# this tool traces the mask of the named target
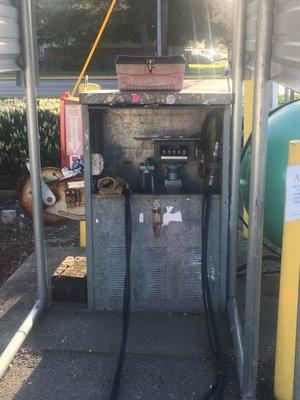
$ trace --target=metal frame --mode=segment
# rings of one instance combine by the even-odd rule
[[[222,156],[223,154],[222,163],[222,183],[221,206],[221,243],[220,247],[221,259],[221,271],[225,271],[228,266],[228,246],[227,240],[222,240],[223,237],[228,238],[229,205],[229,199],[230,195],[229,193],[230,187],[229,183],[230,179],[230,142],[231,114],[231,106],[225,106],[223,113],[223,131]],[[227,291],[221,289],[227,287],[228,275],[228,267],[227,269],[227,273],[220,276],[220,295],[221,303],[226,304]]]
[[[91,155],[90,130],[90,119],[89,108],[87,105],[83,105],[82,111],[83,117],[82,119],[83,123],[84,151],[85,169],[84,177],[85,181],[85,204],[86,225],[87,247],[87,265],[92,265],[93,259],[93,240],[92,217],[92,188],[91,165]],[[88,304],[90,308],[94,308],[95,304],[94,291],[88,291]],[[93,276],[94,272],[94,268],[87,268],[87,276],[88,282],[93,282],[94,278]]]
[[[41,170],[39,140],[37,111],[36,108],[36,69],[34,43],[35,43],[33,16],[32,0],[24,0],[20,2],[21,10],[25,68],[27,120],[29,150],[31,165],[32,197],[33,201],[33,213],[34,233],[37,268],[37,277],[38,299],[20,327],[3,352],[0,357],[0,379],[2,378],[12,361],[28,335],[36,320],[44,309],[47,303],[48,298],[47,275],[46,257],[42,215],[42,204],[40,170]]]
[[[299,27],[300,6],[298,0],[275,0],[273,10],[274,20],[272,38],[273,47],[272,51],[271,68],[271,77],[274,81],[298,91],[300,90],[300,86],[299,71],[300,67],[299,32]],[[257,36],[256,34],[257,12],[260,1],[256,0],[248,0],[247,5],[247,17],[246,30],[247,32],[245,40],[246,46],[246,62],[245,67],[253,70],[255,62],[255,48]]]
[[[236,279],[238,259],[238,235],[239,213],[239,192],[240,164],[242,137],[243,99],[243,81],[244,59],[244,50],[246,7],[246,0],[235,0],[234,7],[234,23],[233,36],[234,40],[233,53],[233,92],[234,96],[231,145],[231,176],[230,199],[229,233],[229,259],[227,291],[227,307],[229,318],[230,327],[232,335],[240,386],[242,386],[244,357],[243,338],[242,328],[236,298]]]
[[[233,123],[231,175],[229,230],[229,270],[227,298],[228,311],[236,355],[241,389],[243,399],[255,399],[256,395],[259,326],[261,280],[261,249],[263,234],[263,215],[266,143],[263,133],[266,129],[269,106],[269,97],[271,58],[271,52],[274,0],[259,0],[257,10],[255,80],[255,105],[253,121],[253,154],[251,167],[250,220],[247,261],[249,266],[246,283],[246,305],[244,339],[238,312],[236,297],[237,246],[239,191],[239,167],[241,143],[242,117],[242,86],[245,38],[245,21],[247,0],[235,0],[234,67],[234,93],[235,97]],[[21,326],[0,357],[0,379],[3,375],[26,338],[36,320],[46,306],[48,297],[46,258],[42,217],[40,170],[40,158],[37,115],[36,108],[36,74],[32,9],[32,0],[22,0],[21,4],[22,25],[24,41],[28,137],[31,165],[34,227],[37,268],[38,299]],[[89,117],[88,105],[83,108],[85,147],[85,160],[88,172],[90,168]],[[91,208],[87,206],[88,240],[88,253],[92,254]],[[91,175],[86,173],[86,189],[87,204],[91,203]],[[300,344],[297,348],[295,372],[299,372]],[[227,185],[224,191],[222,201],[224,206],[229,202]],[[224,124],[229,124],[229,106],[226,110]],[[158,23],[158,36],[161,40],[161,23]],[[299,388],[295,387],[295,398],[299,397]],[[299,344],[300,326],[298,325],[297,345]],[[222,254],[227,255],[227,250],[223,246]],[[223,235],[227,225],[225,223],[222,228]],[[161,13],[161,0],[157,1]],[[227,159],[224,171],[228,172]],[[158,43],[158,54],[162,45]],[[223,214],[223,220],[227,220],[227,215]],[[227,140],[222,146],[228,146]],[[93,305],[93,298],[88,301]]]
[[[224,131],[222,146],[222,185],[220,226],[220,260],[222,273],[220,277],[220,304],[226,304],[228,273],[228,233],[230,186],[230,147],[231,107],[228,94],[224,97],[220,93],[219,96],[202,93],[197,96],[193,92],[194,100],[196,97],[196,102],[191,102],[190,107],[197,106],[214,106],[221,107],[223,111],[223,133]],[[83,118],[85,173],[86,223],[87,247],[87,257],[88,265],[92,265],[93,261],[93,231],[92,194],[91,161],[90,115],[90,108],[102,110],[108,109],[113,106],[117,108],[127,103],[131,104],[130,98],[130,93],[121,93],[115,92],[114,99],[111,104],[106,105],[108,94],[99,95],[87,94],[81,94],[81,98]],[[145,102],[142,94],[142,100],[140,105],[131,105],[132,108],[138,108],[148,102],[155,105],[160,104],[164,107],[166,94],[161,92],[158,100],[156,94],[149,92],[145,98]],[[95,306],[94,291],[88,290],[88,305],[92,310]],[[94,280],[93,272],[93,268],[88,268],[88,288]],[[182,95],[176,94],[177,99],[176,104],[178,107],[186,98],[186,94]],[[220,311],[225,312],[224,306]]]
[[[235,4],[234,89],[235,100],[233,122],[232,165],[231,206],[229,239],[230,243],[230,279],[228,285],[228,310],[235,351],[242,398],[247,399],[256,399],[260,305],[261,283],[261,265],[263,230],[264,189],[265,184],[266,156],[266,138],[264,134],[267,128],[271,80],[270,82],[271,64],[273,18],[274,0],[259,0],[257,8],[255,78],[255,100],[253,118],[253,138],[251,168],[250,202],[249,211],[250,218],[247,254],[246,301],[244,331],[242,329],[238,313],[236,294],[237,249],[235,243],[238,236],[239,182],[239,169],[242,129],[242,105],[237,103],[242,101],[242,76],[244,68],[245,30],[241,25],[245,26],[247,0],[236,0]],[[241,33],[238,29],[242,29],[242,38]]]
[[[162,0],[157,0],[157,54],[158,56],[162,56]]]
[[[272,44],[273,10],[274,4],[273,0],[261,0],[258,5],[257,34],[256,52],[255,73],[255,80],[253,121],[252,151],[251,170],[250,193],[249,214],[250,218],[247,257],[246,296],[244,341],[245,339],[245,355],[243,367],[243,380],[242,391],[245,398],[256,398],[259,329],[261,282],[261,268],[263,233],[263,220],[266,162],[266,148],[267,141],[265,133],[267,129],[271,83],[270,77]]]
[[[1,44],[0,53],[0,72],[17,72],[22,70],[21,63],[22,54],[21,37],[21,29],[19,21],[19,8],[17,3],[11,0],[7,1],[0,0],[0,22],[1,26],[0,37]]]

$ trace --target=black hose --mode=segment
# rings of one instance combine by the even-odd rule
[[[264,241],[263,242],[263,246],[275,255],[280,258],[280,262],[281,260],[281,255],[277,252],[270,246]],[[239,213],[239,217],[244,226],[248,229],[249,229],[249,226],[240,214]]]
[[[209,158],[213,152],[212,144],[216,142],[221,143],[223,126],[222,113],[217,109],[208,112],[204,120],[201,130],[201,136],[203,144],[204,156]],[[215,130],[209,130],[209,123],[215,119]],[[208,161],[206,159],[206,164]]]
[[[204,196],[203,203],[202,248],[202,281],[203,301],[209,339],[211,350],[215,359],[216,375],[216,379],[210,390],[204,395],[203,400],[220,400],[223,398],[225,386],[225,380],[224,359],[222,347],[216,323],[209,281],[208,264],[208,251],[209,229],[210,214],[212,198],[212,191],[208,191]]]
[[[112,386],[110,396],[110,400],[117,400],[119,395],[121,381],[123,372],[125,357],[126,345],[128,333],[129,325],[130,314],[131,304],[131,269],[130,260],[131,256],[132,236],[131,207],[130,209],[129,191],[124,192],[125,204],[125,250],[126,266],[124,283],[123,302],[123,321],[122,336],[120,348],[119,356],[115,372]]]
[[[263,255],[262,257],[262,261],[271,260],[269,261],[281,262],[281,257],[277,255],[273,254],[274,255],[270,254],[272,255]],[[239,272],[243,271],[247,269],[247,263],[243,263],[245,264],[241,264],[237,269],[238,273]],[[277,273],[281,271],[278,269],[275,270],[269,271],[263,271],[262,273],[264,274],[272,272],[273,273]]]

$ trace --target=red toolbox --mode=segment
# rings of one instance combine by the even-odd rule
[[[116,69],[118,80],[118,88],[122,91],[178,91],[182,90],[185,70],[185,58],[181,56],[151,57],[139,56],[119,56],[116,60]]]

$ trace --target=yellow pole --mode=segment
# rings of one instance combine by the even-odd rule
[[[87,69],[96,49],[98,45],[106,27],[112,13],[116,4],[117,0],[112,0],[110,6],[103,22],[100,27],[99,31],[88,56],[82,69],[76,83],[71,95],[75,96],[81,81]]]
[[[249,137],[252,132],[253,110],[254,94],[254,80],[245,80],[244,83],[244,143],[246,143]],[[248,214],[244,208],[243,214],[243,218],[248,224],[249,220]],[[243,235],[246,239],[248,236],[248,232],[247,228],[243,225]]]
[[[286,184],[286,195],[285,216],[283,238],[282,256],[278,314],[277,335],[275,370],[275,396],[276,400],[293,400],[293,394],[294,372],[296,344],[297,316],[300,269],[300,206],[299,202],[300,184],[300,141],[291,141],[289,144],[289,153]]]
[[[244,83],[244,141],[246,142],[250,135],[252,131],[253,111],[254,88],[254,80],[245,80]]]
[[[80,247],[86,247],[86,223],[83,219],[83,221],[80,221]]]

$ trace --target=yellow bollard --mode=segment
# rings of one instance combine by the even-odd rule
[[[246,143],[249,137],[252,132],[253,110],[254,90],[254,80],[245,80],[244,83],[244,144]],[[244,208],[243,215],[243,217],[244,221],[248,223],[249,219],[248,214]],[[248,230],[244,225],[243,227],[243,235],[246,239],[248,236]]]
[[[291,141],[289,144],[289,153],[286,184],[285,218],[284,225],[280,284],[276,350],[275,373],[275,385],[274,387],[276,400],[293,400],[294,371],[296,344],[297,316],[300,269],[300,204],[299,198],[300,190],[300,141]]]
[[[86,222],[84,221],[80,221],[80,247],[86,247]]]
[[[244,140],[245,144],[250,135],[252,131],[253,111],[254,88],[254,80],[245,80],[244,83]]]

